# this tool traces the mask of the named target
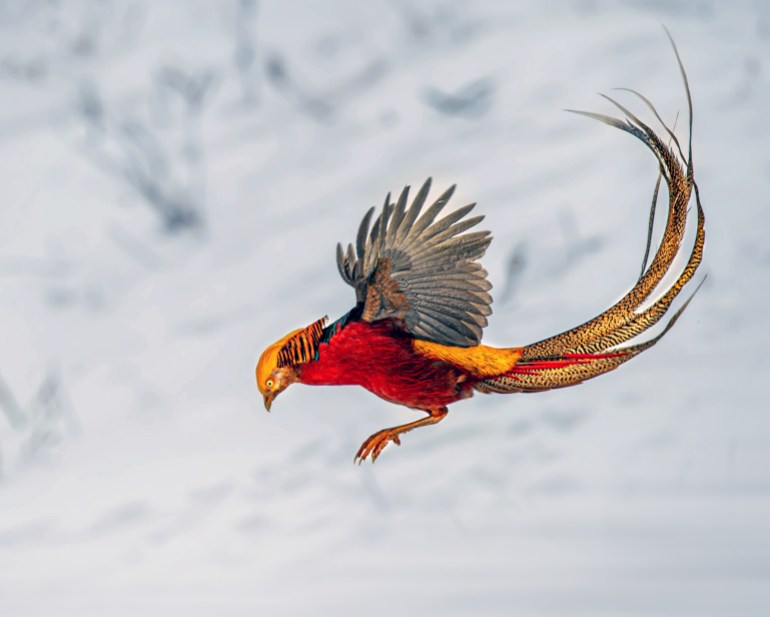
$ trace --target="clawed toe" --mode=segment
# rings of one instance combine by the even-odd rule
[[[384,449],[391,441],[397,445],[401,444],[400,439],[397,433],[387,429],[370,436],[361,446],[354,459],[354,463],[360,464],[369,457],[373,464]]]
[[[362,445],[359,449],[354,459],[354,463],[360,464],[369,457],[374,462],[382,452],[388,443],[392,442],[401,446],[400,435],[421,426],[433,424],[437,423],[447,415],[446,407],[437,407],[423,410],[429,414],[427,417],[407,424],[382,430],[369,437]]]

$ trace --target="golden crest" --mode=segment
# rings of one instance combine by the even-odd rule
[[[259,359],[256,369],[256,376],[258,388],[263,394],[266,388],[265,383],[269,375],[275,368],[287,366],[295,366],[312,360],[315,356],[328,317],[325,316],[306,327],[295,330],[291,332],[266,348]]]

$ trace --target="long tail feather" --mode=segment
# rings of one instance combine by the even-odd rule
[[[600,121],[635,136],[652,151],[659,163],[661,176],[666,182],[669,194],[668,217],[660,244],[650,264],[645,254],[642,273],[634,287],[612,307],[580,326],[525,347],[520,360],[512,370],[504,375],[482,381],[477,388],[484,391],[507,392],[536,391],[569,386],[610,371],[657,343],[670,329],[687,306],[692,297],[675,313],[661,333],[647,341],[633,345],[621,346],[651,328],[665,315],[682,289],[692,278],[701,262],[705,240],[704,215],[694,175],[692,157],[692,101],[688,83],[681,59],[671,36],[666,30],[674,50],[681,73],[688,102],[689,122],[688,150],[686,158],[679,142],[648,99],[633,91],[645,104],[663,126],[676,149],[666,145],[657,133],[624,106],[609,97],[605,97],[625,115],[625,121],[601,114],[579,111],[574,112]],[[697,227],[695,240],[687,262],[675,282],[666,288],[660,297],[645,309],[641,308],[669,272],[681,246],[687,226],[688,205],[694,189],[697,208]],[[648,251],[660,179],[655,188],[648,232]]]

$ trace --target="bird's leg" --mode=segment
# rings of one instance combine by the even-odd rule
[[[421,426],[429,425],[437,423],[445,417],[448,412],[445,406],[428,409],[424,409],[428,416],[419,420],[392,428],[385,429],[374,434],[364,441],[354,458],[354,462],[361,463],[368,457],[374,462],[388,443],[392,441],[400,446],[400,435]]]

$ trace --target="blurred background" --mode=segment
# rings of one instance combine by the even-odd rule
[[[0,614],[5,615],[640,615],[767,615],[770,610],[770,431],[768,294],[770,5],[758,1],[604,2],[581,0],[471,2],[458,0],[223,1],[75,0],[0,3],[0,472]],[[261,349],[291,329],[350,309],[355,297],[336,272],[334,245],[353,240],[362,214],[390,192],[433,176],[436,193],[456,181],[455,207],[476,200],[495,239],[485,258],[496,300],[485,343],[526,344],[584,322],[617,300],[638,277],[656,168],[653,156],[631,137],[562,109],[614,110],[594,92],[632,86],[652,99],[663,117],[686,136],[686,101],[676,63],[660,24],[670,27],[688,72],[695,106],[694,162],[707,217],[706,284],[677,325],[657,347],[613,373],[572,389],[531,396],[482,396],[457,404],[441,425],[411,433],[373,465],[353,466],[353,453],[370,433],[417,417],[358,389],[293,387],[265,414],[252,372]],[[650,112],[622,91],[619,96],[647,119]]]

